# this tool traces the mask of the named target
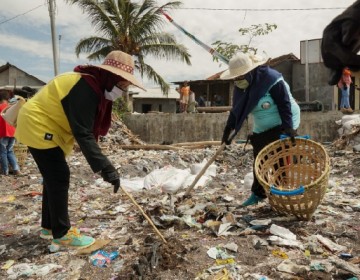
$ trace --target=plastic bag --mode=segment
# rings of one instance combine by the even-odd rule
[[[164,167],[163,168],[154,170],[146,176],[145,175],[144,182],[144,188],[147,189],[151,189],[155,187],[160,187],[162,183],[172,176],[173,172],[173,170],[177,170],[173,166],[169,165]]]
[[[194,187],[195,189],[199,187],[200,186],[205,187],[211,182],[212,178],[204,175],[200,177],[198,181],[195,185]],[[183,184],[183,188],[187,188],[188,187],[192,184],[195,179],[197,175],[189,175],[185,180]]]
[[[187,169],[183,170],[179,169],[175,169],[171,171],[173,172],[172,173],[163,183],[162,181],[161,188],[162,192],[169,193],[174,193],[176,192],[183,187],[183,184],[188,176],[190,175],[190,171]]]
[[[246,174],[244,178],[244,187],[247,189],[251,189],[251,187],[253,183],[254,179],[253,174],[253,172],[250,172]]]
[[[206,164],[207,164],[207,160],[204,159],[202,163],[195,164],[191,165],[190,170],[192,175],[196,175],[201,172],[201,171]],[[216,166],[215,164],[211,164],[207,169],[203,175],[215,177],[216,175]]]
[[[12,126],[16,127],[18,114],[21,108],[25,103],[26,101],[23,97],[19,96],[17,96],[14,103],[10,103],[8,107],[4,109],[1,113],[1,115],[6,122]]]
[[[102,250],[98,250],[91,254],[90,258],[89,256],[91,262],[94,266],[101,267],[108,267],[112,260],[113,260],[119,256],[119,253],[115,251],[110,253],[107,252]]]

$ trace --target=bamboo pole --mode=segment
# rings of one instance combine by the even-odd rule
[[[201,141],[197,142],[191,142],[175,143],[171,145],[173,146],[182,147],[189,146],[206,145],[221,145],[221,141]]]
[[[182,150],[182,148],[178,147],[174,147],[170,145],[158,145],[155,144],[151,145],[121,145],[117,146],[118,148],[126,150],[141,150],[139,149],[146,150]]]
[[[134,199],[131,194],[126,191],[123,187],[121,187],[122,191],[128,196],[135,206],[139,209],[142,214],[150,224],[165,244],[167,244],[167,242],[163,236],[152,221],[146,214],[141,207]]]

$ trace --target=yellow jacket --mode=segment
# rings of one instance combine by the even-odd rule
[[[111,163],[102,153],[93,134],[94,124],[97,114],[97,107],[99,103],[99,98],[91,87],[82,77],[80,73],[70,72],[59,75],[42,88],[30,99],[23,106],[19,112],[15,137],[21,143],[36,149],[47,149],[59,147],[63,150],[65,155],[69,155],[73,149],[74,141],[76,140],[93,171],[97,172]]]

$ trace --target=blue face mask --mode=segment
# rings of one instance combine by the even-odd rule
[[[112,90],[110,92],[106,90],[104,94],[105,98],[106,99],[110,101],[114,101],[120,97],[124,96],[127,93],[125,92],[119,88],[115,86],[114,86]]]

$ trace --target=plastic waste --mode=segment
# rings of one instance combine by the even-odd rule
[[[285,239],[292,240],[296,240],[296,235],[294,234],[289,230],[285,228],[278,226],[274,224],[272,224],[270,228],[270,232],[271,234],[276,235]]]
[[[102,250],[97,250],[99,251],[96,251],[89,257],[91,262],[94,266],[101,267],[108,267],[112,260],[113,260],[119,256],[119,253],[115,251],[114,251],[110,253],[107,252]]]
[[[200,172],[202,171],[203,167],[207,164],[207,160],[204,159],[202,163],[200,163],[194,164],[190,166],[191,173],[192,175],[196,175]],[[214,177],[216,176],[216,166],[215,164],[211,164],[206,170],[204,174],[205,176],[209,176]]]
[[[250,172],[246,174],[244,178],[244,188],[247,189],[251,189],[251,187],[253,183],[254,178],[253,176],[253,172]]]

